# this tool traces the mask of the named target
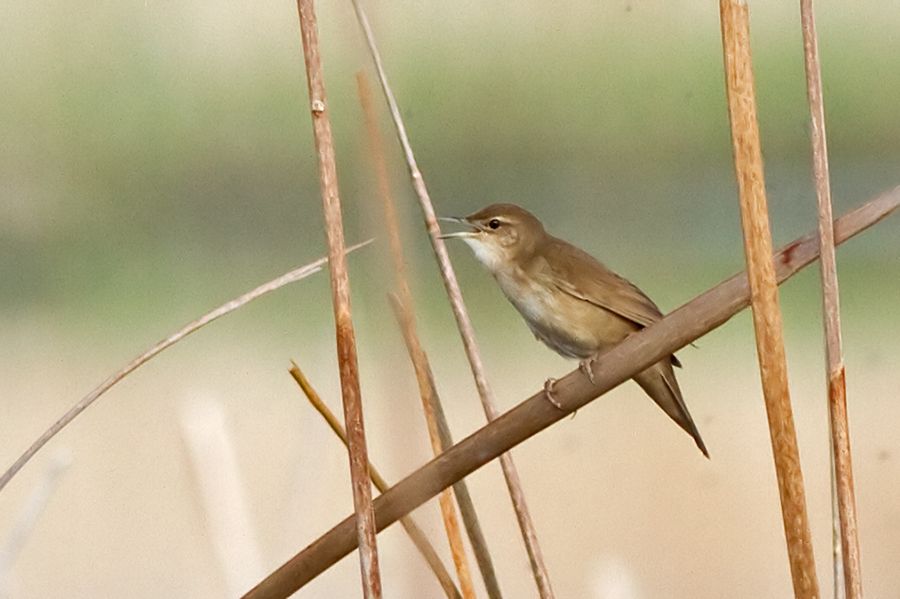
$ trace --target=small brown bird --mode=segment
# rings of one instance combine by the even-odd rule
[[[479,262],[494,276],[505,295],[521,314],[536,338],[563,356],[580,359],[583,372],[591,378],[590,360],[627,337],[662,318],[659,308],[636,286],[610,270],[586,252],[547,233],[539,220],[529,212],[513,204],[494,204],[464,218],[455,217],[442,219],[471,226],[472,230],[442,235],[444,239],[459,238],[470,246]],[[672,366],[681,366],[674,355],[637,374],[634,379],[665,413],[690,435],[707,458],[708,452],[684,401]],[[553,378],[544,386],[549,400],[556,403],[552,396]]]

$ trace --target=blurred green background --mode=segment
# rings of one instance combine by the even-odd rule
[[[216,304],[325,252],[295,4],[166,2],[2,3],[0,12],[0,456],[4,467],[67,406],[148,344]],[[515,201],[538,214],[552,232],[577,243],[632,280],[669,311],[743,266],[723,83],[716,2],[426,3],[403,0],[373,4],[369,11],[425,178],[439,213],[465,214],[494,201]],[[182,442],[183,409],[209,395],[223,407],[237,453],[264,571],[275,567],[350,510],[345,458],[300,399],[283,369],[289,357],[297,358],[337,409],[338,399],[327,276],[319,275],[204,330],[124,383],[53,443],[71,448],[74,464],[7,576],[10,597],[71,596],[221,596],[228,593]],[[709,464],[629,384],[594,406],[517,450],[555,586],[563,597],[656,597],[787,596],[790,588],[748,316],[743,315],[686,352],[682,386],[714,457]],[[900,524],[896,423],[900,318],[900,237],[895,216],[838,251],[866,584],[873,597],[897,592],[900,542],[887,532]],[[836,215],[900,182],[900,9],[885,2],[821,0],[817,5]],[[769,199],[776,245],[811,230],[815,221],[798,8],[794,3],[753,2],[753,45]],[[389,275],[381,243],[350,258],[372,453],[396,478],[423,462],[428,452],[414,385],[384,300]],[[318,7],[348,240],[382,236],[353,73],[370,67],[348,2]],[[782,294],[792,377],[822,586],[829,587],[827,465],[818,284],[814,267],[791,281]],[[398,202],[405,212],[409,256],[424,335],[458,437],[483,422],[390,127],[384,122]],[[572,366],[538,345],[463,247],[452,251],[498,395],[506,408]],[[509,597],[532,596],[524,555],[493,464],[473,477]],[[388,597],[432,597],[439,593],[398,531],[384,534],[385,561]],[[0,542],[38,479],[46,458],[39,457],[0,497]],[[355,560],[350,557],[299,596],[356,596]],[[444,550],[433,510],[422,514]]]

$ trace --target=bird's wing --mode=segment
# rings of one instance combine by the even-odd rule
[[[551,258],[545,262],[544,268],[552,279],[555,286],[566,294],[604,309],[632,322],[640,328],[646,327],[661,319],[663,315],[654,302],[632,283],[607,268],[589,254],[566,242],[554,238],[546,249]],[[671,364],[677,367],[683,366],[673,354],[670,358]]]
[[[549,249],[554,256],[547,262],[547,266],[552,272],[554,283],[564,293],[607,310],[642,327],[646,327],[662,318],[662,314],[658,307],[636,286],[607,268],[587,253],[561,240],[554,240]]]

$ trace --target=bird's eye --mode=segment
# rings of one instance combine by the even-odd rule
[[[488,224],[489,228],[495,230],[499,228],[501,223],[498,219],[491,219]]]

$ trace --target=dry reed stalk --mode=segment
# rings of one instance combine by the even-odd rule
[[[432,373],[426,357],[414,330],[415,325],[408,306],[403,304],[395,295],[390,298],[411,360],[413,364],[425,415],[429,437],[434,455],[438,456],[444,450],[434,412],[434,406],[440,401],[436,389]],[[440,506],[454,562],[456,566],[462,592],[465,598],[474,598],[474,590],[455,510],[451,488],[446,488],[439,495]]]
[[[400,523],[435,575],[448,599],[463,599],[449,573],[423,531],[417,525],[410,516],[404,516],[400,518]],[[338,419],[321,398],[296,363],[292,361],[292,365],[289,371],[291,375],[300,387],[312,406],[323,418],[330,428],[346,447],[348,443],[346,432]],[[380,493],[384,493],[390,486],[373,464],[369,460],[368,469],[370,478]]]
[[[862,593],[857,517],[846,401],[845,368],[842,353],[839,294],[832,222],[832,207],[823,96],[813,0],[800,0],[800,6],[808,101],[811,119],[811,138],[814,176],[817,199],[821,282],[822,286],[824,330],[831,440],[833,498],[837,499],[833,507],[833,516],[838,522],[839,542],[833,543],[835,549],[833,558],[835,593],[836,599],[843,593],[848,599],[861,599]]]
[[[795,596],[799,598],[816,598],[819,592],[806,505],[804,486],[790,399],[781,318],[768,217],[762,159],[756,111],[749,32],[749,11],[745,0],[720,0],[721,22],[729,116],[731,124],[734,163],[737,176],[745,255],[752,294],[752,311],[760,371],[780,496],[785,534]]]
[[[394,94],[388,83],[381,57],[376,45],[371,27],[359,0],[351,0],[364,33],[370,53],[398,135],[408,167],[413,187],[418,199],[432,246],[472,372],[485,415],[489,423],[499,415],[492,390],[487,380],[474,332],[444,241],[440,237],[441,233],[430,197],[421,172],[418,167]],[[529,559],[531,568],[541,599],[553,599],[553,593],[534,525],[528,509],[518,472],[510,455],[501,455],[500,459],[501,467]]]
[[[396,287],[403,310],[407,314],[408,328],[404,328],[404,338],[414,366],[421,391],[426,388],[431,390],[426,393],[420,393],[424,403],[423,408],[431,435],[432,423],[436,429],[439,451],[444,451],[453,444],[448,422],[434,383],[429,361],[418,337],[413,298],[409,285],[396,208],[391,189],[382,136],[378,126],[376,112],[369,83],[365,73],[360,71],[357,75],[358,89],[364,116],[384,219],[387,228]],[[503,599],[487,545],[466,482],[462,480],[453,486],[460,511],[489,599]],[[424,388],[423,380],[432,381]],[[432,446],[436,439],[431,436]]]
[[[845,586],[846,580],[844,573],[838,496],[834,457],[833,443],[829,443],[829,452],[830,493],[832,516],[831,526],[832,530],[832,549],[833,599],[846,599]],[[829,432],[832,430],[829,425]]]
[[[444,418],[443,410],[434,384],[428,359],[418,338],[413,310],[413,301],[406,274],[406,268],[395,205],[391,192],[383,145],[370,88],[363,72],[357,72],[358,93],[363,112],[384,221],[387,228],[394,275],[394,282],[399,298],[395,307],[403,317],[399,320],[410,357],[413,363],[430,441],[434,455],[440,454],[445,448],[437,425],[438,413]],[[475,594],[467,558],[456,513],[452,490],[448,489],[440,493],[439,500],[441,514],[463,596],[467,599],[474,599]]]
[[[336,333],[337,351],[344,415],[347,430],[351,480],[356,521],[363,592],[364,599],[378,599],[382,594],[371,487],[368,475],[368,464],[358,367],[357,349],[351,311],[349,280],[344,253],[344,237],[333,142],[319,48],[316,18],[313,0],[297,0],[310,105],[323,205]]]
[[[542,389],[500,417],[472,434],[397,483],[375,501],[377,526],[382,530],[447,487],[615,387],[650,365],[671,354],[724,323],[749,305],[751,293],[746,272],[742,272],[698,296],[651,326],[630,336],[605,354],[593,364],[594,387],[578,368],[556,382],[554,392],[563,409],[549,405]],[[246,599],[283,598],[296,591],[355,548],[354,521],[351,515],[276,570],[246,595]],[[835,241],[839,244],[883,219],[900,206],[900,186],[873,199],[835,221]],[[777,279],[780,284],[818,257],[816,233],[811,233],[785,246],[775,257]]]
[[[0,477],[0,492],[11,480],[43,446],[98,399],[123,379],[156,356],[184,338],[217,319],[238,309],[258,298],[291,283],[296,282],[320,271],[328,259],[323,257],[313,262],[288,272],[249,291],[229,301],[189,323],[149,348],[109,377],[83,397],[41,435],[29,447]],[[371,243],[372,239],[347,248],[347,254]]]
[[[357,71],[356,76],[358,94],[366,128],[369,153],[371,159],[385,226],[387,230],[389,246],[394,275],[394,284],[402,301],[412,305],[412,297],[406,273],[406,264],[399,229],[397,210],[392,193],[382,134],[378,126],[376,110],[367,76],[363,71]]]

